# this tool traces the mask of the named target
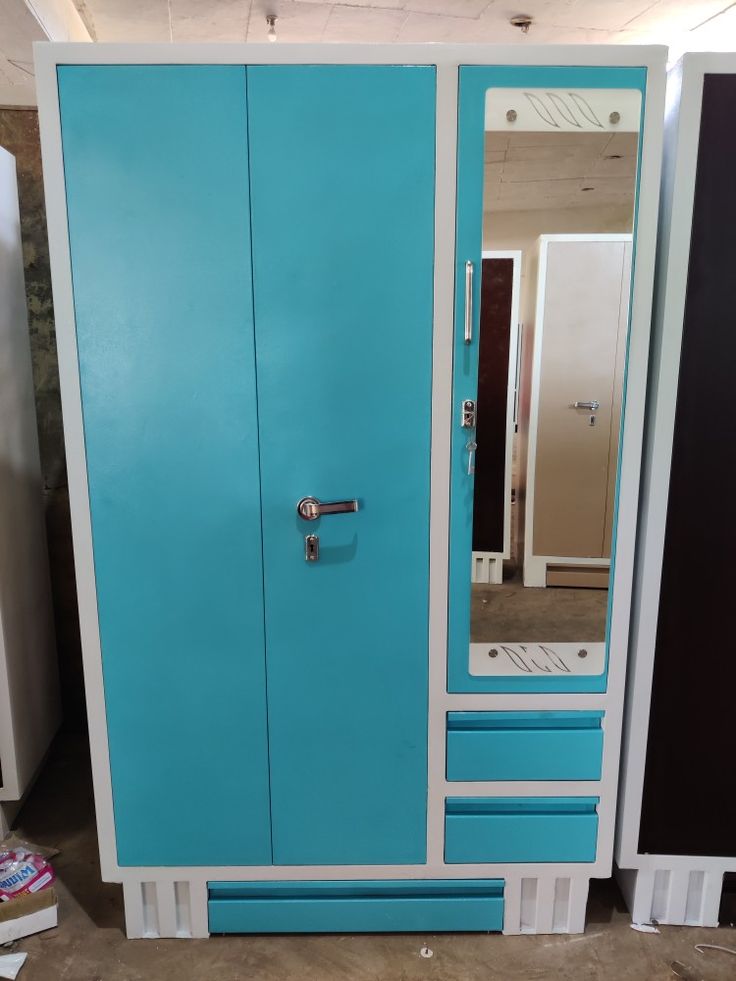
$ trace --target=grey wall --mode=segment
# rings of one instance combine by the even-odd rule
[[[25,278],[44,494],[44,499],[61,679],[66,725],[74,729],[84,728],[85,722],[84,697],[64,446],[43,188],[37,114],[35,110],[12,110],[0,108],[0,144],[15,156],[18,174]]]

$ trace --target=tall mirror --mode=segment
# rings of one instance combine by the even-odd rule
[[[613,542],[622,400],[626,361],[641,101],[637,90],[497,89],[488,90],[485,105],[483,255],[480,290],[480,328],[476,424],[468,442],[468,467],[474,474],[470,673],[474,675],[598,675],[604,671],[610,569]]]

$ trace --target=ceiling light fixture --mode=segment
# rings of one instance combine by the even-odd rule
[[[510,18],[510,24],[515,27],[519,28],[523,34],[528,34],[533,21],[531,16],[527,15],[518,15]]]
[[[277,17],[275,14],[268,14],[265,19],[268,28],[267,33],[268,41],[273,42],[277,41],[276,27]]]

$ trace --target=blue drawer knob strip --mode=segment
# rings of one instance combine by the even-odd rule
[[[447,779],[452,781],[535,780],[599,780],[601,776],[603,742],[602,711],[561,712],[450,712],[447,718]]]

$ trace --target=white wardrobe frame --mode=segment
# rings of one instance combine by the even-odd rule
[[[582,932],[590,879],[610,876],[639,481],[660,172],[666,48],[640,46],[480,45],[180,44],[35,44],[36,71],[73,529],[102,879],[123,884],[128,937],[199,937],[208,935],[207,881],[504,878],[504,933]],[[435,244],[431,474],[427,862],[421,865],[355,866],[122,867],[117,857],[77,357],[56,69],[59,64],[229,64],[430,65],[436,67]],[[447,692],[448,564],[450,490],[450,438],[455,425],[452,380],[455,321],[455,271],[456,173],[459,66],[611,66],[646,68],[647,76],[636,267],[634,277],[625,425],[620,476],[620,508],[607,692],[589,694],[456,694]],[[447,782],[445,765],[446,719],[449,710],[515,710],[597,709],[606,711],[601,781]],[[444,864],[445,797],[597,795],[599,828],[597,858],[590,863]],[[207,795],[206,775],[202,775],[195,792]]]
[[[629,675],[627,685],[615,852],[616,876],[634,922],[717,926],[724,873],[736,871],[736,857],[642,854],[638,847],[649,725],[669,484],[687,284],[704,76],[709,73],[736,74],[736,53],[688,53],[669,72],[666,100],[665,146],[652,338],[652,367],[648,398],[640,518],[635,571]]]
[[[0,770],[0,840],[7,832],[44,759],[61,720],[58,672],[43,502],[43,484],[40,464],[24,277],[20,220],[15,158],[0,147]]]
[[[535,480],[542,356],[544,333],[544,318],[548,247],[551,242],[633,242],[632,233],[555,233],[539,236],[536,296],[534,324],[526,341],[532,345],[532,360],[529,417],[526,452],[524,536],[523,579],[525,587],[546,587],[547,566],[551,564],[587,567],[610,567],[610,559],[536,554],[533,549],[534,528]]]
[[[482,259],[511,259],[513,263],[512,294],[510,318],[510,336],[508,366],[508,381],[506,409],[504,488],[503,551],[472,551],[471,583],[501,584],[503,580],[503,561],[511,558],[511,538],[513,455],[519,375],[519,356],[521,343],[520,300],[522,260],[522,250],[482,250]]]

